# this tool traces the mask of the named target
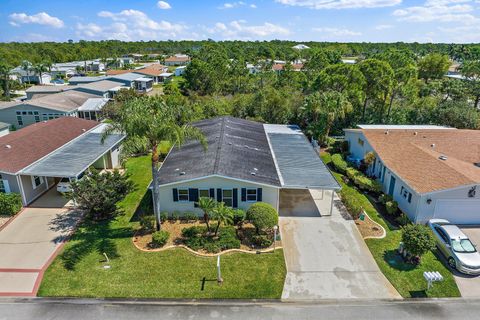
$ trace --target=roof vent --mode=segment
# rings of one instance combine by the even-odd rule
[[[256,172],[252,171],[254,172],[251,172],[252,177],[253,176],[256,176]]]
[[[386,129],[385,134],[388,135],[389,133],[388,129],[387,131]]]
[[[82,129],[83,132],[86,132],[86,129]]]
[[[5,145],[5,148],[10,149],[11,149],[11,145],[7,145],[9,144]]]
[[[414,135],[417,136],[418,134],[417,130],[416,132],[415,130]]]
[[[253,168],[254,171],[258,171],[258,168]]]
[[[447,156],[443,155],[441,155],[440,154],[439,159],[444,161],[447,160]]]
[[[186,173],[187,172],[184,171],[180,172],[180,175],[185,175]]]
[[[431,143],[431,148],[434,148],[435,146],[434,142],[432,145]]]
[[[477,163],[474,163],[475,166],[480,167],[480,162],[475,162]]]

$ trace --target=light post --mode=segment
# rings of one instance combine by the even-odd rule
[[[273,250],[274,252],[276,248],[276,244],[277,234],[278,226],[276,225],[273,227],[274,231],[274,237],[273,242],[274,246]]]

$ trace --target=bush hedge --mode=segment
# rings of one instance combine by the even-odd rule
[[[159,230],[161,231],[154,232],[152,235],[152,243],[151,241],[152,246],[156,247],[160,247],[164,246],[167,242],[169,238],[170,235],[168,231],[164,230]]]
[[[362,208],[359,204],[356,198],[348,195],[348,193],[344,192],[343,193],[341,189],[340,193],[339,193],[343,203],[350,214],[354,220],[358,219],[360,215]]]
[[[22,208],[22,202],[20,194],[14,193],[10,193],[8,194],[4,193],[0,193],[0,214],[3,215],[7,215],[12,216],[18,213]]]
[[[265,230],[273,228],[274,226],[278,224],[278,212],[270,204],[263,202],[257,202],[250,206],[250,207],[247,211],[247,219],[254,225],[256,229],[258,234],[260,230],[264,231]]]
[[[240,209],[238,209],[234,211],[233,219],[233,223],[236,225],[240,226],[244,221],[246,217],[246,212]]]
[[[341,154],[334,154],[331,156],[331,160],[333,165],[338,172],[342,174],[345,174],[348,166],[347,162],[344,160]]]
[[[396,215],[398,212],[398,203],[396,201],[390,200],[392,201],[387,201],[385,205],[386,206],[386,210],[389,215]]]
[[[255,244],[257,247],[264,248],[270,247],[272,245],[273,241],[269,236],[265,235],[254,235],[251,240],[252,240],[253,244]]]
[[[234,227],[226,227],[220,228],[217,237],[212,236],[211,234],[207,234],[207,228],[203,226],[193,226],[188,228],[184,228],[182,231],[182,235],[185,239],[184,240],[185,245],[196,251],[200,250],[204,250],[210,253],[217,253],[221,251],[230,249],[239,248],[241,243],[237,237],[236,232]]]
[[[408,224],[402,228],[402,241],[407,252],[415,256],[421,257],[424,254],[431,250],[435,250],[435,241],[433,237],[429,228],[423,225],[415,224]]]
[[[346,174],[349,179],[359,188],[363,190],[376,193],[380,193],[381,191],[381,184],[377,181],[366,176],[363,173],[356,169],[352,167],[348,167],[346,170]]]
[[[156,216],[150,215],[146,216],[142,216],[139,221],[141,226],[143,230],[147,231],[151,231],[154,229],[156,220],[155,217]]]

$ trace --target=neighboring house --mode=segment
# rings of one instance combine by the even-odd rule
[[[401,210],[415,223],[424,223],[433,218],[443,218],[458,224],[480,224],[480,145],[480,131],[474,130],[459,130],[450,128],[431,126],[360,126],[360,129],[345,129],[345,138],[349,145],[350,154],[350,160],[364,159],[366,153],[373,152],[376,158],[375,162],[368,169],[370,174],[376,177],[381,184],[385,193],[391,195],[398,203]]]
[[[28,88],[25,92],[26,92],[27,100],[43,97],[44,96],[66,91],[70,90],[75,87],[74,86],[64,85],[36,85]]]
[[[73,85],[86,84],[103,80],[107,80],[108,77],[106,76],[76,76],[72,77],[68,80],[70,85]]]
[[[98,61],[94,61],[86,67],[90,71],[97,72],[101,72],[105,70],[105,64],[102,62]]]
[[[189,64],[191,59],[190,58],[188,55],[178,54],[176,54],[176,55],[165,58],[165,60],[164,64],[167,66],[185,66]]]
[[[185,73],[186,67],[187,66],[180,66],[176,68],[175,71],[175,76],[181,76]]]
[[[163,80],[162,74],[166,73],[168,71],[168,67],[165,66],[160,64],[151,64],[149,66],[131,71],[142,76],[151,78],[152,79],[154,84],[155,84],[159,83],[164,81]]]
[[[16,67],[10,71],[11,76],[12,80],[17,80],[22,83],[41,84],[46,84],[50,83],[52,79],[51,75],[47,72],[43,72],[41,75],[37,74],[32,70],[28,71],[28,72],[23,69],[20,67]]]
[[[107,169],[119,167],[119,159],[120,145],[125,136],[118,134],[108,136],[105,141],[101,141],[102,134],[107,124],[71,117],[63,118],[41,122],[11,133],[0,138],[0,192],[10,193],[12,192],[21,194],[23,206],[27,206],[56,184],[61,178],[78,179],[91,166],[101,169]]]
[[[131,57],[125,56],[127,57],[123,57],[116,59],[118,60],[120,65],[121,65],[122,68],[124,65],[133,64],[135,63],[135,61],[133,57]]]
[[[129,88],[133,88],[136,87],[135,82],[137,80],[141,78],[143,78],[143,76],[136,73],[134,73],[130,72],[130,73],[121,74],[108,77],[108,80],[118,82]]]
[[[129,69],[125,70],[121,69],[110,69],[112,70],[107,70],[106,73],[107,76],[112,76],[124,74],[133,72],[136,70]]]
[[[247,63],[246,66],[247,70],[248,68],[249,74],[256,74],[260,72],[261,72],[261,67],[260,65],[256,65],[249,63]]]
[[[81,106],[77,109],[77,117],[82,119],[98,121],[101,117],[101,112],[103,107],[109,102],[109,98],[90,98]]]
[[[311,48],[304,44],[298,44],[294,46],[291,48],[299,50],[309,49]]]
[[[52,66],[50,74],[53,79],[58,78],[67,78],[72,76],[76,73],[76,69],[77,68],[66,65],[68,66]]]
[[[77,117],[77,111],[89,98],[98,98],[98,95],[72,90],[67,91],[21,102],[15,102],[3,104],[0,104],[0,121],[12,124],[17,128],[22,128],[32,124],[65,116]]]
[[[191,141],[180,147],[173,147],[159,170],[159,205],[161,211],[191,211],[201,214],[201,210],[194,205],[200,197],[211,197],[234,208],[248,209],[254,202],[267,202],[278,210],[283,190],[296,189],[313,189],[338,190],[340,186],[323,163],[314,149],[298,126],[282,125],[270,125],[226,116],[201,121],[192,124],[203,132],[208,143],[207,151],[198,141]]]
[[[105,98],[113,98],[113,93],[111,92],[116,92],[119,88],[123,87],[123,83],[115,81],[107,80],[102,80],[95,82],[74,86],[73,90],[87,93],[96,95]]]
[[[9,134],[11,125],[7,123],[0,122],[0,137]]]

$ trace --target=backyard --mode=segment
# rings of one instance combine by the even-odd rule
[[[429,252],[423,256],[420,265],[416,266],[403,262],[403,260],[397,253],[397,249],[401,240],[401,229],[387,221],[378,211],[366,195],[357,190],[351,183],[345,183],[342,178],[341,174],[334,172],[335,176],[340,183],[342,187],[341,193],[343,197],[349,197],[358,203],[367,213],[371,218],[385,228],[386,232],[386,237],[382,239],[365,239],[366,243],[376,261],[383,273],[397,290],[404,298],[417,297],[459,297],[460,293],[453,277],[450,271],[438,258],[439,252]],[[426,281],[423,277],[423,271],[438,271],[443,275],[444,281],[435,283],[430,290],[426,291]],[[328,165],[331,161],[330,154],[323,152],[322,157],[323,161]]]
[[[223,285],[219,286],[216,280],[216,257],[198,257],[182,249],[175,249],[158,252],[143,252],[135,248],[132,242],[132,238],[139,224],[135,214],[139,208],[149,207],[144,204],[150,199],[147,188],[151,180],[151,168],[149,156],[129,159],[126,164],[126,170],[136,185],[136,190],[119,203],[119,208],[123,213],[114,219],[98,223],[84,222],[51,265],[46,272],[38,294],[40,296],[111,297],[168,298],[280,298],[286,273],[284,258],[282,250],[278,250],[273,253],[257,254],[233,253],[221,255],[222,276],[224,280]],[[104,269],[105,262],[104,252],[109,256],[111,269]]]

